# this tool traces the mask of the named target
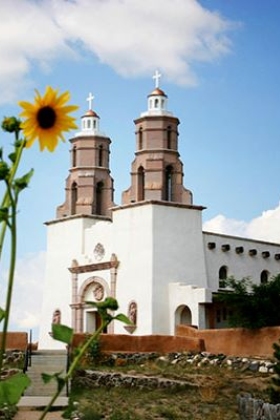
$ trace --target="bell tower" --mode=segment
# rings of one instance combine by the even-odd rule
[[[66,198],[64,204],[57,208],[57,218],[61,218],[74,215],[86,215],[111,216],[111,209],[114,205],[113,200],[113,180],[110,175],[109,160],[111,139],[101,132],[99,127],[100,119],[96,112],[92,110],[93,95],[90,93],[87,99],[89,103],[89,107],[87,111],[81,118],[81,131],[76,134],[74,138],[70,139],[71,146],[71,160],[69,174],[66,180]]]
[[[172,113],[167,110],[167,103],[168,97],[159,86],[159,80],[161,76],[157,70],[153,77],[155,80],[155,88],[148,96],[147,111],[142,113],[135,121],[136,145],[135,159],[132,163],[131,178],[131,185],[129,189],[123,192],[122,199],[122,204],[128,204],[142,201],[153,200],[173,202],[184,204],[192,205],[192,193],[183,187],[183,165],[179,158],[178,145],[178,130],[179,120]]]

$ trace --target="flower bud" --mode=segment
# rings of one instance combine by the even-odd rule
[[[4,117],[4,118],[1,125],[3,130],[11,133],[14,132],[19,132],[21,128],[21,121],[15,117],[11,116],[12,117]]]

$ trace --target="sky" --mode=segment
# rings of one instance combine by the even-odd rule
[[[160,86],[168,96],[168,109],[180,120],[179,152],[184,165],[184,186],[193,191],[194,203],[208,208],[202,213],[204,230],[271,241],[280,243],[280,195],[278,183],[279,170],[280,112],[280,4],[279,0],[151,0],[0,0],[0,117],[18,115],[21,110],[18,104],[18,100],[33,101],[35,88],[43,94],[48,84],[62,92],[69,89],[72,103],[81,107],[73,114],[80,125],[80,118],[88,109],[87,97],[90,91],[94,96],[93,108],[100,117],[100,128],[111,140],[111,173],[114,179],[116,204],[121,204],[121,193],[130,186],[130,171],[135,149],[134,119],[147,109],[147,96],[154,88],[153,74],[157,68],[161,72]],[[11,330],[38,330],[43,289],[47,230],[44,223],[55,218],[56,207],[64,202],[64,189],[70,163],[68,141],[75,132],[69,134],[53,153],[39,151],[38,143],[26,151],[19,174],[34,168],[35,173],[29,187],[20,197],[18,220],[18,255],[11,323]],[[3,299],[7,272],[4,255],[1,271],[0,295]],[[1,132],[3,148],[7,154],[13,137]]]

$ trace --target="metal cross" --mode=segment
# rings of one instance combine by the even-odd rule
[[[154,76],[153,74],[153,79],[155,79],[155,87],[158,88],[159,88],[159,80],[162,75],[160,74],[158,70],[156,70]]]
[[[93,109],[92,108],[92,102],[94,98],[95,97],[91,94],[93,93],[89,93],[89,95],[87,99],[87,100],[89,103],[89,110]]]

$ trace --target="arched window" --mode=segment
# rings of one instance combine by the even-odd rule
[[[76,213],[76,207],[78,195],[78,191],[76,182],[74,182],[71,187],[71,215],[77,214]]]
[[[167,128],[167,149],[171,149],[172,148],[171,143],[171,128],[169,125]]]
[[[157,108],[159,107],[159,102],[158,98],[156,98],[154,103],[154,107]]]
[[[103,155],[104,150],[102,145],[99,146],[98,155],[98,166],[102,167],[103,165]]]
[[[142,127],[139,128],[138,137],[138,148],[140,151],[143,147],[143,131]]]
[[[141,201],[145,199],[144,187],[145,185],[145,172],[143,167],[141,165],[138,169],[137,180],[137,201]]]
[[[97,183],[96,188],[96,213],[97,215],[101,215],[103,210],[103,205],[102,201],[103,197],[103,191],[104,185],[102,181],[101,181]]]
[[[76,165],[77,151],[76,146],[74,146],[72,150],[72,167],[76,167]]]
[[[228,274],[228,270],[226,266],[221,266],[219,270],[219,286],[220,288],[224,288],[225,286],[225,281],[227,278]]]
[[[261,272],[260,279],[261,284],[264,284],[268,282],[269,274],[267,270],[264,270]]]
[[[171,166],[167,166],[165,172],[165,195],[164,199],[167,201],[172,201],[173,177],[173,167]]]

